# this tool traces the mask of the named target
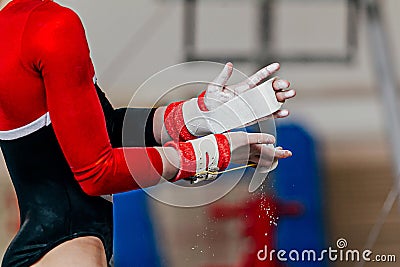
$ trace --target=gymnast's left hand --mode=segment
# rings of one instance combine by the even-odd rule
[[[261,69],[245,80],[237,84],[231,85],[226,85],[233,72],[233,64],[229,62],[225,66],[221,72],[207,88],[204,97],[204,104],[208,110],[212,110],[224,103],[230,100],[236,96],[253,88],[260,84],[270,76],[280,69],[280,63],[273,63]],[[291,86],[289,81],[279,78],[274,81],[272,85],[275,92],[276,97],[278,101],[283,103],[288,99],[292,98],[296,95],[296,91],[288,88]],[[281,109],[272,114],[276,118],[283,118],[289,116],[289,111],[286,109]]]

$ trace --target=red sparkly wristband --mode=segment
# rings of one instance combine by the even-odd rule
[[[164,121],[165,127],[168,133],[173,140],[178,141],[186,141],[191,140],[197,138],[197,137],[191,134],[187,128],[184,120],[182,107],[184,102],[182,101],[180,102],[176,102],[171,104],[167,106],[164,117]]]
[[[183,101],[179,101],[181,102],[175,102],[168,105],[165,111],[164,118],[164,122],[165,128],[168,133],[173,140],[179,140],[179,133],[176,129],[175,113],[177,108]]]
[[[166,147],[172,147],[176,149],[178,151],[180,159],[180,165],[179,170],[177,174],[174,178],[170,180],[170,182],[174,182],[179,180],[182,179],[191,177],[195,175],[196,173],[196,158],[195,153],[193,147],[191,143],[170,141],[165,144]]]
[[[218,146],[219,158],[218,165],[219,171],[221,171],[225,170],[228,166],[230,162],[231,158],[230,144],[226,136],[222,134],[215,134],[214,136],[216,139]]]
[[[206,92],[207,91],[203,91],[198,97],[198,105],[201,111],[209,111],[205,104],[204,100]]]

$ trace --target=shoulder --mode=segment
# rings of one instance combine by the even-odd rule
[[[56,44],[65,41],[69,38],[75,39],[78,38],[85,38],[85,32],[81,20],[76,12],[69,8],[60,5],[50,0],[46,0],[32,12],[27,22],[27,26],[25,30],[25,35],[30,38],[31,44],[38,44],[42,45],[45,41],[48,47],[52,43]]]
[[[42,30],[40,29],[49,30],[53,30],[67,27],[70,28],[76,27],[81,28],[83,27],[80,19],[77,13],[71,9],[60,5],[59,4],[49,0],[45,0],[42,4],[35,9],[31,14],[29,24],[35,27],[37,27],[36,30]]]
[[[23,54],[29,61],[40,62],[46,55],[49,56],[55,54],[66,53],[67,49],[83,51],[82,49],[88,50],[85,31],[78,15],[73,10],[58,4],[49,0],[44,0],[42,4],[35,8],[30,15],[26,25],[22,41],[22,48]]]

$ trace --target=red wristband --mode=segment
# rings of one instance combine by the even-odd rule
[[[207,91],[203,91],[198,97],[198,105],[201,111],[209,111],[205,104],[204,100],[206,92]]]
[[[177,126],[176,130],[179,134],[179,141],[186,141],[196,139],[197,137],[191,134],[188,129],[185,123],[183,115],[183,103],[182,103],[176,107],[174,116],[175,118],[176,126]]]
[[[184,141],[191,140],[197,138],[197,137],[191,134],[187,128],[184,120],[182,107],[184,102],[183,101],[177,102],[171,104],[167,106],[164,116],[164,124],[167,131],[171,138],[175,141]]]
[[[214,135],[217,141],[218,146],[219,156],[218,167],[220,171],[221,171],[225,170],[228,166],[230,162],[231,158],[231,155],[230,144],[226,136],[222,134],[216,134]]]
[[[192,134],[188,129],[185,124],[183,113],[183,106],[184,100],[179,102],[175,102],[167,106],[164,117],[164,121],[165,127],[168,133],[173,140],[182,142],[198,138]],[[197,102],[200,110],[203,111],[209,111],[205,104],[204,99],[206,92],[207,91],[203,91],[197,98]]]
[[[174,117],[175,110],[179,104],[183,102],[183,101],[179,102],[175,102],[168,105],[165,111],[164,118],[164,122],[165,128],[167,132],[173,140],[178,140],[179,136],[175,128],[175,125],[176,123],[174,119],[175,115]]]
[[[191,177],[195,175],[196,173],[196,158],[195,153],[193,147],[191,143],[183,142],[178,142],[170,141],[165,144],[166,147],[171,147],[175,148],[178,152],[180,157],[180,166],[179,170],[177,174],[174,178],[169,181],[173,182],[178,181],[178,180]]]

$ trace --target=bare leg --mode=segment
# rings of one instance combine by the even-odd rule
[[[49,252],[39,261],[30,267],[54,267],[52,266],[63,267],[77,266],[84,267],[107,267],[107,263],[105,251],[102,243],[100,239],[96,237],[89,236],[87,237],[82,237],[67,241],[56,247]]]

